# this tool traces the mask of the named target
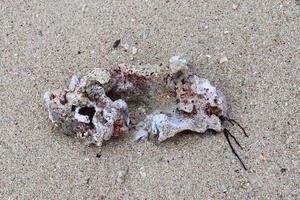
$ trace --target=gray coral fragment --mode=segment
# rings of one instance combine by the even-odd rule
[[[146,114],[138,117],[137,124],[135,128],[134,135],[135,140],[146,139],[152,139],[156,141],[161,142],[183,131],[187,130],[202,133],[209,129],[220,132],[222,128],[220,117],[226,117],[227,109],[226,102],[223,94],[210,84],[208,80],[202,79],[190,72],[186,59],[177,56],[170,58],[170,64],[166,66],[162,65],[129,65],[121,64],[112,70],[96,69],[89,74],[81,78],[73,76],[67,89],[59,91],[48,92],[43,96],[48,107],[49,117],[53,123],[60,127],[68,134],[75,134],[79,137],[84,139],[87,143],[94,144],[101,146],[104,141],[127,132],[129,127],[129,113],[127,103],[132,104],[143,104],[148,108]]]
[[[223,94],[210,84],[209,80],[199,78],[198,76],[190,74],[183,78],[175,85],[176,97],[176,101],[169,103],[174,104],[169,110],[162,112],[158,110],[146,117],[147,118],[138,124],[135,134],[135,140],[144,139],[153,139],[156,141],[161,142],[183,131],[188,130],[195,132],[202,133],[209,129],[219,132],[222,130],[222,126],[220,117],[226,117],[227,108],[225,99]]]
[[[67,89],[58,91],[48,92],[45,93],[44,98],[48,108],[49,113],[49,117],[54,124],[62,128],[66,134],[75,134],[80,138],[84,139],[87,143],[101,146],[103,142],[114,136],[118,136],[128,131],[129,121],[129,117],[128,108],[126,102],[121,99],[114,101],[112,100],[106,95],[104,87],[109,87],[111,79],[109,71],[98,69],[96,69],[86,76],[80,78],[76,76],[73,76]]]
[[[113,137],[122,135],[128,132],[129,128],[129,121],[134,129],[134,140],[151,140],[159,143],[179,133],[187,130],[199,133],[203,133],[209,130],[223,133],[234,155],[238,158],[245,170],[247,169],[230,142],[230,137],[241,149],[242,147],[235,137],[228,129],[222,127],[222,123],[226,121],[238,126],[243,131],[244,135],[248,137],[243,127],[233,119],[227,118],[227,105],[224,95],[212,85],[208,80],[200,78],[191,72],[186,59],[179,56],[173,56],[169,61],[169,65],[129,65],[121,64],[117,67],[111,70],[99,69],[95,69],[87,75],[81,78],[77,76],[73,76],[67,89],[54,91],[45,93],[44,99],[48,108],[50,120],[57,126],[61,127],[67,135],[76,135],[80,138],[84,139],[88,144],[94,144],[100,146],[106,141]],[[134,110],[130,115],[131,121],[129,118],[129,109]],[[124,175],[121,173],[120,177]]]

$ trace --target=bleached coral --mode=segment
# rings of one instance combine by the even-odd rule
[[[90,144],[102,145],[103,141],[108,140],[114,136],[118,136],[128,131],[129,119],[129,115],[126,102],[120,99],[115,101],[113,101],[107,96],[103,87],[104,85],[109,83],[110,79],[110,74],[107,70],[95,69],[93,72],[81,78],[73,76],[70,82],[68,89],[59,91],[49,92],[45,92],[44,99],[47,105],[49,113],[49,117],[54,124],[60,127],[68,134],[75,134]]]
[[[193,74],[187,64],[187,60],[179,56],[173,56],[169,61],[169,65],[152,65],[148,64],[142,65],[128,65],[122,64],[117,67],[110,70],[96,69],[89,74],[81,78],[73,76],[67,89],[58,91],[46,92],[44,98],[48,108],[50,120],[55,124],[63,129],[66,134],[75,134],[79,137],[84,139],[87,143],[101,146],[103,142],[115,136],[119,136],[127,132],[129,128],[129,113],[127,104],[136,111],[130,114],[134,125],[137,124],[134,131],[134,136],[135,140],[145,140],[149,139],[159,143],[179,133],[187,130],[199,133],[203,133],[208,130],[212,130],[218,132],[223,132],[225,137],[229,144],[232,151],[237,157],[245,169],[247,169],[233,147],[229,138],[232,138],[238,146],[242,147],[228,129],[222,127],[222,122],[227,121],[234,125],[236,124],[243,132],[246,137],[247,135],[243,127],[234,120],[227,117],[227,105],[224,95],[218,90],[206,79],[200,79],[197,75]],[[142,113],[137,112],[142,109]]]
[[[144,139],[153,139],[159,142],[161,142],[183,131],[188,130],[195,132],[202,133],[209,129],[219,132],[222,130],[222,126],[220,116],[225,117],[226,115],[227,108],[224,96],[216,88],[212,86],[208,80],[204,79],[200,79],[195,75],[188,75],[187,77],[182,79],[175,87],[177,100],[169,103],[176,106],[170,106],[172,109],[162,112],[158,110],[147,116],[145,120],[141,122],[137,125],[137,129],[135,133],[135,140]]]
[[[225,117],[227,110],[225,99],[222,93],[212,86],[208,80],[202,79],[191,73],[186,60],[178,56],[174,56],[170,60],[169,66],[157,65],[129,65],[121,64],[112,70],[96,69],[89,74],[81,78],[73,76],[70,82],[68,89],[61,91],[47,92],[44,97],[49,111],[49,118],[57,125],[63,128],[65,132],[70,134],[75,133],[89,143],[101,145],[103,141],[128,131],[129,121],[129,115],[127,105],[124,100],[131,102],[133,100],[146,104],[150,108],[144,119],[139,119],[134,136],[136,140],[150,138],[155,139],[160,142],[176,134],[185,130],[189,130],[201,133],[209,129],[217,131],[221,131],[222,127],[220,117]]]

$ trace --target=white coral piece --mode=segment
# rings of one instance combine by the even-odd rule
[[[47,105],[49,113],[49,117],[53,123],[62,128],[68,134],[72,134],[76,133],[78,137],[84,139],[87,143],[101,146],[104,141],[128,131],[129,119],[127,103],[120,99],[113,102],[105,93],[103,85],[108,83],[110,80],[110,74],[105,70],[96,69],[90,74],[81,78],[74,76],[71,79],[68,89],[60,91],[49,92],[45,92],[44,99]]]
[[[177,102],[169,102],[172,104],[176,104],[175,108],[163,113],[158,110],[146,117],[146,119],[138,124],[134,137],[135,140],[146,139],[153,139],[159,142],[161,142],[177,134],[186,130],[189,130],[194,132],[203,133],[209,129],[220,132],[222,128],[220,117],[226,117],[227,108],[225,99],[221,92],[211,85],[209,81],[205,79],[200,79],[195,75],[190,75],[178,82],[176,85]]]
[[[227,111],[227,107],[224,95],[213,86],[205,79],[201,79],[197,76],[189,72],[186,59],[174,55],[170,60],[170,66],[150,65],[127,65],[121,64],[116,68],[109,71],[102,69],[95,69],[89,74],[81,78],[73,76],[67,89],[62,91],[47,92],[44,97],[49,110],[49,117],[53,123],[62,128],[68,134],[76,134],[87,142],[101,146],[104,141],[128,131],[129,121],[129,115],[127,105],[125,101],[121,99],[114,101],[107,94],[115,93],[117,97],[122,96],[123,99],[136,101],[140,97],[146,97],[141,101],[155,108],[150,114],[146,115],[145,119],[140,121],[137,125],[134,135],[135,140],[144,139],[152,139],[161,142],[183,131],[188,130],[195,132],[202,133],[209,129],[211,129],[218,132],[222,130],[221,118],[226,117]],[[168,102],[159,102],[168,100]],[[155,104],[157,100],[159,104]]]

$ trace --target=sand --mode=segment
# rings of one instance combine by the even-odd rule
[[[47,0],[5,0],[0,2],[0,158],[0,199],[186,199],[300,199],[300,125],[300,6],[293,0],[242,1],[214,0],[209,1],[201,0],[180,1],[170,0],[161,1],[139,0],[118,1],[82,0],[63,1]],[[51,124],[42,97],[46,90],[64,87],[72,74],[82,75],[96,67],[113,67],[120,63],[167,63],[172,55],[181,55],[188,59],[198,75],[208,79],[224,92],[231,105],[230,116],[242,123],[251,137],[245,139],[236,127],[227,126],[238,138],[245,149],[239,152],[249,170],[245,172],[232,153],[222,134],[183,134],[169,140],[158,146],[148,142],[136,143],[128,137],[112,140],[100,149],[96,147],[87,147],[78,139],[66,136]],[[116,49],[112,48],[113,42],[120,39],[122,44]],[[223,56],[229,60],[219,64]]]

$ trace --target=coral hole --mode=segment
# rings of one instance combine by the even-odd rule
[[[84,107],[80,108],[78,113],[82,115],[84,115],[88,116],[90,121],[92,122],[93,117],[95,113],[96,112],[94,107]]]
[[[117,89],[115,88],[112,89],[107,92],[106,91],[106,95],[113,101],[117,101],[115,100],[121,99],[122,95],[120,91],[119,93],[115,91]]]

